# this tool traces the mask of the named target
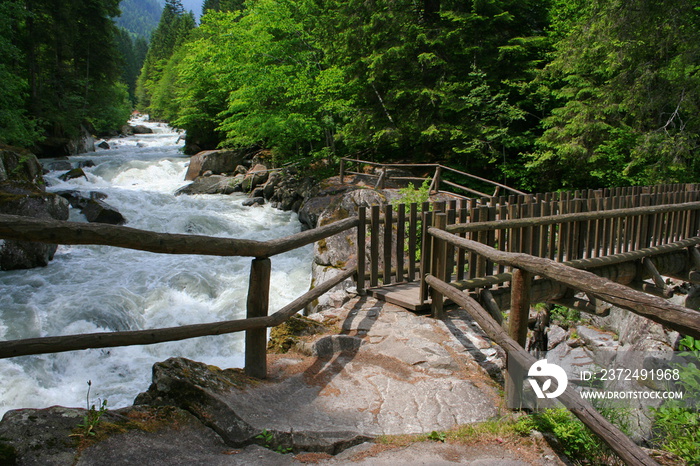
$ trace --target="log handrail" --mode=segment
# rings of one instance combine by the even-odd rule
[[[344,166],[344,162],[351,162],[378,167],[385,169],[394,167],[397,168],[434,168],[436,171],[436,176],[432,179],[439,178],[438,174],[440,170],[447,170],[462,176],[464,176],[508,190],[517,195],[527,195],[524,192],[500,183],[462,171],[437,163],[384,163],[374,162],[346,157],[342,157],[340,173],[341,183],[345,174],[350,174],[372,176],[377,176],[379,175],[367,174],[345,170]],[[439,184],[444,183],[450,186],[458,188],[482,197],[490,197],[487,194],[446,180],[440,179],[434,187],[435,191],[439,191]],[[420,180],[425,180],[429,178],[416,177],[411,179]],[[398,178],[402,180],[407,178]]]
[[[501,220],[472,223],[460,223],[447,226],[446,231],[453,233],[462,233],[494,230],[499,229],[531,227],[574,222],[578,221],[599,220],[638,215],[649,215],[676,212],[688,210],[700,210],[700,202],[687,202],[687,203],[640,207],[589,212],[561,214],[548,216]]]
[[[641,465],[659,465],[651,458],[637,445],[614,425],[597,412],[593,406],[569,386],[558,398],[563,404],[603,441],[624,461],[628,464]],[[450,285],[428,274],[426,278],[427,283],[461,307],[465,309],[490,338],[507,352],[509,358],[513,358],[520,367],[526,368],[531,367],[537,360],[514,340],[506,332],[476,301]]]
[[[12,215],[0,215],[0,238],[22,241],[29,241],[56,244],[87,244],[112,246],[158,253],[227,256],[256,257],[261,258],[274,256],[312,243],[318,240],[357,226],[358,222],[357,218],[349,218],[318,228],[298,233],[282,238],[265,241],[225,238],[196,235],[162,233],[122,226],[41,219]]]
[[[281,324],[335,286],[356,273],[356,268],[351,268],[334,278],[310,290],[273,314],[263,317],[248,318],[217,322],[195,324],[175,327],[129,331],[109,332],[33,338],[18,340],[0,341],[0,359],[20,356],[100,348],[141,345],[147,345],[213,335],[219,335],[276,326]]]
[[[534,274],[546,277],[575,289],[583,291],[590,295],[643,316],[686,335],[700,339],[700,312],[670,303],[665,299],[634,290],[584,270],[580,270],[549,259],[532,256],[528,254],[500,251],[475,241],[460,237],[436,228],[429,228],[429,234],[453,245],[478,254],[496,263],[526,270]]]
[[[578,259],[562,262],[562,264],[578,269],[591,269],[641,260],[642,259],[677,252],[695,246],[700,245],[700,237],[695,237],[668,244],[660,245],[628,252],[620,253],[607,256],[583,259]],[[456,281],[450,284],[463,291],[471,289],[488,287],[504,283],[510,281],[512,276],[511,272],[505,272],[500,274],[470,279]]]

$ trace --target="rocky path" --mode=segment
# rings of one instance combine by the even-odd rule
[[[488,355],[496,351],[464,314],[454,310],[445,322],[410,313],[401,308],[366,297],[356,297],[338,308],[312,316],[332,325],[325,334],[308,338],[290,353],[270,357],[269,381],[249,381],[237,371],[223,370],[184,359],[173,359],[154,365],[154,380],[150,390],[137,398],[135,406],[106,414],[103,424],[125,426],[100,437],[100,442],[84,442],[78,453],[69,438],[71,426],[79,424],[80,410],[26,410],[10,412],[0,425],[0,437],[16,451],[20,464],[66,464],[65,459],[78,457],[76,464],[257,464],[297,464],[305,462],[336,464],[562,464],[542,440],[516,444],[488,442],[470,446],[436,442],[373,444],[377,436],[429,433],[489,419],[502,413],[498,388],[481,365],[489,365]]]

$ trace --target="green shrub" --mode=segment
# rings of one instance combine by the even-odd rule
[[[654,416],[654,443],[663,449],[682,457],[690,465],[700,465],[700,438],[697,434],[700,430],[700,412],[698,408],[698,397],[700,393],[700,341],[686,335],[681,341],[680,346],[681,351],[680,356],[686,358],[686,363],[674,366],[679,372],[679,379],[676,385],[683,390],[685,394],[684,401],[676,400],[668,400],[656,409],[652,409]]]

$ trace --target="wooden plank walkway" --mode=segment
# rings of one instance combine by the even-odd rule
[[[416,311],[429,311],[431,303],[430,299],[423,303],[420,302],[420,281],[415,282],[409,282],[394,284],[388,286],[371,288],[367,290],[370,295],[377,299],[397,305],[409,310]]]

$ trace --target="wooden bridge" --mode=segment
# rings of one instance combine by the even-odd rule
[[[523,253],[564,263],[580,269],[596,269],[613,266],[627,271],[615,278],[617,282],[657,295],[668,297],[671,291],[659,276],[665,275],[697,283],[700,276],[689,268],[697,259],[696,240],[700,220],[697,204],[700,200],[700,184],[607,189],[466,199],[406,206],[374,206],[359,213],[361,223],[367,223],[367,232],[358,231],[358,245],[367,243],[366,251],[358,251],[358,288],[386,300],[413,310],[424,310],[430,307],[431,301],[424,278],[439,265],[444,268],[445,278],[460,290],[478,291],[488,299],[484,301],[493,304],[492,295],[503,296],[499,286],[510,281],[512,268],[461,248],[450,247],[438,258],[429,229],[433,226],[459,236],[508,253]],[[592,311],[595,307],[565,299],[562,290],[552,290],[549,297],[539,291],[534,301],[557,300],[585,311]],[[677,257],[675,262],[661,260],[676,251],[686,249],[685,259]],[[509,307],[502,297],[497,300],[503,310]],[[636,263],[633,271],[622,264]],[[392,229],[383,227],[390,222]]]
[[[246,319],[179,327],[38,338],[0,342],[0,358],[94,348],[148,344],[242,331],[246,332],[245,372],[256,377],[266,378],[266,328],[279,325],[345,279],[356,275],[359,293],[368,293],[415,310],[430,309],[435,318],[443,317],[446,298],[467,310],[490,338],[523,367],[530,367],[536,360],[524,349],[530,303],[549,301],[596,313],[600,301],[612,303],[647,317],[681,333],[700,339],[700,313],[665,301],[674,290],[664,282],[663,275],[699,284],[700,258],[700,183],[539,194],[518,194],[461,199],[448,202],[361,208],[356,216],[282,239],[265,242],[191,235],[164,234],[118,226],[41,220],[19,216],[0,215],[0,239],[67,244],[99,244],[162,253],[252,257]],[[273,314],[268,316],[270,257],[341,233],[345,235],[354,228],[357,235],[357,266],[320,285]],[[657,464],[643,451],[569,387],[559,399],[628,464]],[[502,310],[510,309],[507,328],[503,328]]]

